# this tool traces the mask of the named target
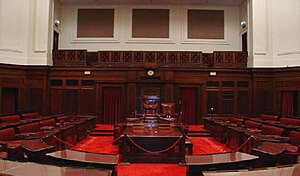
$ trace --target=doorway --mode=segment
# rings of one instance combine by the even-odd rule
[[[15,114],[17,112],[18,108],[18,88],[2,88],[1,105],[1,113],[4,114]]]
[[[53,50],[56,51],[58,50],[59,40],[59,33],[55,31],[54,30],[53,41]]]
[[[248,52],[247,46],[248,48],[247,41],[247,33],[246,31],[243,35],[242,33],[242,51],[244,52]]]
[[[197,124],[197,118],[198,112],[197,114],[198,98],[198,88],[194,87],[182,87],[180,88],[179,89],[179,94],[180,98],[179,99],[180,105],[180,109],[182,113],[182,122],[190,125]]]
[[[298,96],[297,91],[282,91],[281,96],[281,103],[282,115],[285,116],[297,116],[298,114],[298,108],[297,110],[298,104]]]

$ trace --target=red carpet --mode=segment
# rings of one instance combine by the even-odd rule
[[[144,163],[141,164],[137,163],[133,163],[129,165],[118,165],[118,176],[160,176],[164,175],[177,176],[185,176],[187,168],[186,166],[181,166],[177,164],[160,164]],[[102,153],[114,154],[118,154],[118,146],[114,146],[112,143],[113,141],[113,137],[101,136],[88,136],[87,138],[75,145],[76,146],[71,149],[89,152]],[[190,139],[193,144],[193,154],[205,154],[220,153],[228,152],[232,151],[223,144],[210,137],[190,137]],[[102,125],[97,125],[97,129],[101,130],[106,129],[113,129],[112,125],[104,125],[100,124]],[[189,127],[189,129],[198,131],[204,127],[200,125],[194,125]]]
[[[96,124],[96,128],[93,130],[114,130],[114,129],[113,125],[109,124]]]
[[[211,137],[191,137],[189,138],[193,145],[193,154],[209,154],[218,153],[231,152],[232,150],[226,147],[226,145],[221,143],[217,141]]]
[[[101,153],[114,154],[118,154],[118,146],[114,146],[112,143],[113,139],[113,137],[108,136],[88,136],[88,137],[75,145],[72,149],[77,150],[89,152]]]
[[[203,131],[204,130],[204,126],[202,125],[188,125],[188,130],[191,131]]]
[[[177,164],[140,164],[134,163],[136,164],[131,164],[127,166],[118,166],[118,176],[164,176],[162,175],[169,176],[185,176],[187,167],[185,166],[180,166]]]

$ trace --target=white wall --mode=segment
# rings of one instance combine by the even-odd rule
[[[272,26],[273,30],[273,57],[274,61],[273,62],[273,66],[277,67],[281,67],[281,66],[285,67],[300,66],[300,0],[272,0],[272,10],[273,22]]]
[[[2,63],[24,65],[52,65],[51,53],[49,47],[49,40],[52,23],[49,25],[49,20],[51,17],[51,10],[50,6],[54,2],[51,0],[0,0],[0,62]]]
[[[239,6],[223,6],[219,7],[213,6],[191,6],[161,5],[157,6],[141,5],[95,5],[91,6],[87,5],[73,5],[67,4],[62,6],[62,18],[61,23],[60,44],[59,49],[86,49],[91,51],[106,50],[143,50],[147,51],[152,50],[156,51],[165,50],[175,50],[198,51],[209,52],[221,50],[240,50],[240,36]],[[131,38],[131,8],[165,8],[170,9],[170,39],[141,39],[139,40]],[[187,39],[186,35],[186,25],[187,21],[186,12],[188,8],[199,9],[223,9],[225,12],[225,40],[195,40]],[[115,27],[114,38],[107,39],[82,39],[76,38],[76,27],[77,9],[80,8],[115,8]]]
[[[249,0],[249,6],[250,10],[249,15],[249,31],[250,35],[249,39],[250,47],[248,67],[287,67],[300,66],[300,0]]]

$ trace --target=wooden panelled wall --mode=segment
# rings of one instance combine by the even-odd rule
[[[106,88],[121,88],[121,114],[123,118],[135,111],[140,111],[140,97],[149,94],[158,94],[161,98],[161,102],[176,102],[179,110],[180,90],[184,88],[194,88],[196,91],[196,114],[197,116],[196,123],[201,123],[201,117],[211,115],[213,116],[222,115],[240,114],[252,116],[263,113],[276,113],[281,111],[281,91],[296,91],[299,102],[300,98],[300,68],[268,69],[225,69],[219,68],[209,69],[161,68],[154,68],[155,73],[154,76],[147,76],[146,72],[148,69],[144,67],[125,67],[113,68],[107,67],[103,68],[87,67],[54,67],[20,66],[6,65],[2,64],[0,71],[0,96],[1,114],[8,113],[3,111],[7,102],[4,98],[4,91],[11,88],[17,90],[17,110],[23,110],[27,109],[39,111],[42,115],[63,113],[68,114],[92,114],[98,116],[98,122],[102,122],[103,108],[103,90]],[[216,76],[210,76],[209,72],[216,72]],[[298,116],[300,111],[300,107],[298,102]],[[88,70],[91,74],[83,74]]]

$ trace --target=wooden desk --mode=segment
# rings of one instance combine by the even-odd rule
[[[35,139],[33,140],[23,140],[21,143],[21,145],[24,151],[24,155],[25,153],[29,160],[29,161],[42,162],[43,162],[45,158],[45,154],[51,152],[55,151],[55,146],[52,146],[45,143],[40,139]]]
[[[280,162],[280,158],[281,154],[285,151],[287,144],[287,143],[268,142],[264,142],[264,143],[256,148],[253,148],[251,153],[260,157],[259,161],[256,166],[257,167],[271,167],[275,166],[277,162]]]
[[[89,167],[102,168],[112,170],[113,174],[113,175],[117,175],[116,164],[117,166],[119,158],[118,155],[110,154],[105,154],[93,153],[83,152],[71,150],[61,150],[63,151],[58,151],[46,154],[49,158],[50,162],[52,162],[59,165],[64,164],[72,166],[74,165],[77,166],[84,166]]]
[[[186,158],[186,165],[188,166],[187,175],[187,176],[202,175],[202,171],[207,170],[218,170],[223,169],[221,170],[248,168],[253,162],[259,158],[260,157],[239,152],[235,152],[233,153],[212,154],[206,155],[187,155]]]
[[[122,156],[122,162],[144,162],[167,163],[178,163],[184,161],[185,151],[185,137],[180,133],[178,129],[173,127],[147,126],[135,126],[131,127],[127,127],[124,131],[121,145],[119,145],[119,150]]]

